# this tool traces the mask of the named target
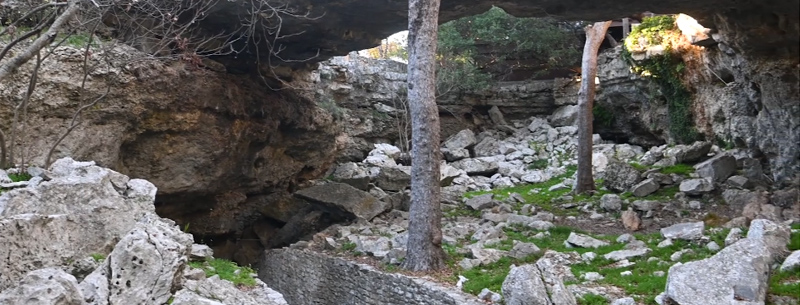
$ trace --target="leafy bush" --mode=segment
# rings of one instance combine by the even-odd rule
[[[440,26],[438,35],[438,57],[439,61],[437,80],[447,82],[443,87],[452,87],[464,90],[482,90],[491,85],[491,80],[498,75],[523,66],[522,61],[513,59],[533,59],[536,68],[543,72],[559,68],[571,68],[579,65],[581,56],[579,35],[573,34],[577,24],[561,23],[545,18],[518,18],[508,14],[500,8],[494,7],[485,13],[448,22]]]
[[[692,101],[691,94],[681,80],[681,76],[685,69],[685,65],[680,55],[675,49],[681,35],[675,24],[674,18],[668,15],[645,18],[639,26],[633,29],[625,41],[622,55],[631,66],[634,72],[651,79],[659,86],[663,95],[667,100],[670,134],[678,143],[690,143],[699,139],[700,135],[694,127],[691,106]],[[661,46],[665,51],[660,55],[651,55],[641,60],[634,60],[632,53],[642,52],[653,46]]]

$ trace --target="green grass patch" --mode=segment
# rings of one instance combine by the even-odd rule
[[[791,234],[790,238],[790,242],[788,246],[788,250],[793,251],[800,250],[800,232],[795,232]],[[800,224],[796,224],[792,226],[792,229],[796,230],[800,230]]]
[[[93,253],[89,255],[97,262],[102,262],[107,257],[103,254],[97,253]]]
[[[791,272],[784,272],[776,271],[770,276],[769,282],[768,293],[775,295],[792,297],[796,300],[800,300],[800,272],[795,271]]]
[[[204,262],[190,262],[189,265],[195,268],[201,269],[205,272],[207,277],[210,277],[217,274],[222,279],[227,280],[238,286],[253,286],[256,284],[255,279],[251,276],[256,273],[252,268],[239,266],[235,263],[224,259],[215,258]]]
[[[341,248],[342,248],[343,251],[350,251],[354,250],[357,246],[355,243],[351,242],[347,242],[343,243]]]
[[[664,174],[677,174],[687,176],[695,171],[694,167],[692,165],[684,164],[675,164],[675,165],[664,167],[660,169],[660,172]]]
[[[528,169],[533,170],[539,170],[547,168],[548,164],[548,160],[546,159],[538,159],[529,164]]]
[[[651,167],[644,165],[641,164],[637,162],[629,162],[629,166],[630,165],[637,170],[641,172],[645,171],[650,169]]]
[[[558,198],[571,192],[571,189],[565,189],[549,191],[549,188],[561,182],[566,178],[573,176],[577,169],[577,166],[571,165],[566,167],[566,172],[551,179],[545,182],[540,183],[519,185],[507,188],[495,189],[488,191],[476,191],[465,193],[464,198],[471,198],[479,195],[493,193],[496,200],[503,200],[508,198],[510,194],[515,193],[520,194],[526,203],[532,204],[543,210],[554,212],[553,199]],[[518,209],[524,204],[517,204],[516,208]]]
[[[577,303],[580,305],[607,305],[609,302],[605,297],[589,293],[590,294],[586,294],[579,298],[577,298]]]
[[[8,177],[13,181],[11,182],[29,181],[32,177],[31,175],[25,172],[21,172],[23,173],[16,173],[8,174]]]

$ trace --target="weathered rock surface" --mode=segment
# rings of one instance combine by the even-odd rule
[[[735,172],[737,167],[735,158],[727,154],[721,154],[694,166],[697,174],[703,178],[707,178],[717,183],[723,182]]]
[[[0,304],[9,305],[19,304],[42,305],[82,305],[86,304],[84,300],[75,277],[65,272],[58,268],[46,268],[28,272],[17,285],[0,293]]]
[[[666,299],[681,305],[720,304],[729,304],[740,303],[757,304],[765,302],[768,274],[775,257],[788,242],[788,229],[784,228],[777,224],[763,220],[757,220],[750,230],[756,229],[757,233],[752,234],[748,233],[748,237],[725,248],[710,258],[683,264],[677,264],[670,267],[665,293]],[[780,245],[780,247],[772,247],[768,245]]]
[[[546,287],[542,279],[542,275],[538,267],[534,264],[528,264],[517,267],[513,266],[503,282],[502,287],[502,292],[506,305],[518,305],[551,304]]]
[[[154,212],[153,201],[157,190],[151,183],[138,179],[131,179],[119,173],[96,166],[91,162],[79,162],[66,158],[56,161],[50,169],[51,180],[42,182],[36,187],[20,188],[5,192],[0,197],[0,242],[3,246],[4,255],[13,264],[0,264],[0,289],[7,287],[28,272],[41,268],[58,266],[65,261],[82,259],[93,253],[109,253],[120,238],[136,225],[136,221],[143,216]]]
[[[661,229],[661,235],[665,238],[672,239],[695,240],[701,238],[704,233],[705,225],[701,220],[700,222],[684,223],[677,224]]]
[[[351,217],[359,218],[369,220],[391,208],[388,204],[378,200],[368,193],[357,189],[349,185],[340,183],[328,183],[303,189],[295,192],[295,196],[326,207],[336,212],[345,214]]]
[[[628,191],[641,180],[640,173],[632,166],[626,163],[618,161],[609,162],[606,168],[603,185],[613,191],[622,192]]]
[[[251,296],[250,293],[245,293],[234,286],[231,282],[219,279],[217,275],[197,281],[188,280],[183,285],[183,289],[177,291],[171,304],[180,305],[193,305],[197,304],[210,305],[214,304],[227,305],[287,305],[282,296],[270,299],[266,294],[263,289],[268,288],[256,287],[251,290],[253,294],[257,294],[258,297]],[[261,290],[259,293],[255,291]]]

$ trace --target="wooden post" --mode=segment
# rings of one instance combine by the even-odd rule
[[[630,19],[628,18],[623,18],[622,21],[623,37],[622,35],[623,41],[629,34],[631,29],[630,28]]]

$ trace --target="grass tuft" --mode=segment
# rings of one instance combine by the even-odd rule
[[[255,279],[251,276],[256,273],[254,270],[248,267],[239,266],[235,263],[224,259],[215,258],[204,262],[190,262],[189,265],[195,268],[201,269],[205,272],[207,277],[210,277],[214,275],[219,275],[220,278],[231,282],[237,286],[253,286],[256,284]]]

